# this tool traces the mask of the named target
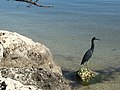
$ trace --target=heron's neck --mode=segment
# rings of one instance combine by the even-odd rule
[[[94,42],[94,40],[92,40],[91,43],[91,48],[90,48],[92,51],[93,53],[94,49],[94,45],[95,47]]]

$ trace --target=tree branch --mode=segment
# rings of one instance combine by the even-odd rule
[[[55,6],[47,5],[43,5],[36,3],[40,0],[32,1],[34,0],[15,0],[13,1],[25,2],[30,4],[30,5],[26,7],[31,7],[29,6],[34,5],[39,7],[48,8],[53,7]],[[10,0],[8,0],[8,1],[9,1]]]

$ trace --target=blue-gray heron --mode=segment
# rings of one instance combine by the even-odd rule
[[[96,38],[96,37],[93,37],[91,41],[91,47],[84,55],[82,60],[81,65],[85,63],[86,61],[88,63],[89,58],[90,59],[93,54],[95,43],[94,45],[94,40],[101,40]],[[88,66],[87,67],[88,69]]]

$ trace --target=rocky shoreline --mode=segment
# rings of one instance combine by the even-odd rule
[[[62,75],[62,71],[60,67],[55,64],[52,57],[52,54],[48,48],[44,45],[40,43],[32,41],[33,40],[26,37],[15,32],[11,32],[3,30],[0,30],[0,46],[1,44],[0,51],[0,72],[1,88],[3,87],[2,83],[3,84],[7,87],[6,88],[5,90],[22,90],[25,88],[26,88],[25,90],[70,90],[70,86],[69,85],[64,79]]]
[[[9,68],[5,67],[7,68],[3,67],[5,68],[0,68],[1,73],[0,74],[1,75],[0,78],[1,84],[4,81],[7,87],[6,86],[7,90],[24,90],[22,89],[29,90],[69,90],[68,84],[66,82],[60,74],[54,73],[51,72],[46,70],[47,69],[39,68]]]

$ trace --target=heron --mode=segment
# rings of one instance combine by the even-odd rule
[[[93,37],[91,41],[91,47],[90,48],[84,55],[81,62],[81,65],[84,65],[85,62],[87,65],[87,69],[89,69],[88,65],[88,61],[92,56],[94,51],[95,43],[94,45],[94,40],[101,40],[96,38],[96,37]]]

